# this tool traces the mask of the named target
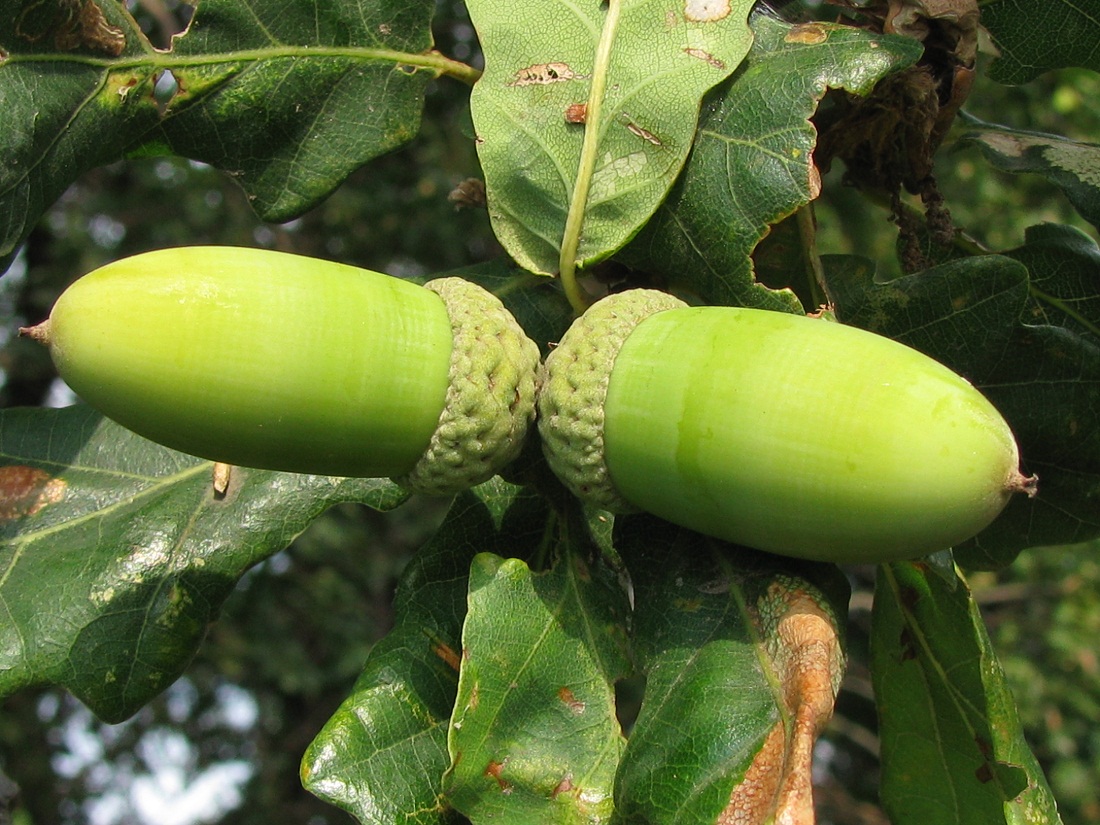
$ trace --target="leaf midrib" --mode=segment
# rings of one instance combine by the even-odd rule
[[[203,463],[157,480],[147,488],[136,493],[123,496],[111,504],[72,519],[39,530],[23,533],[2,544],[16,548],[10,562],[0,575],[0,589],[3,588],[11,573],[16,567],[26,547],[48,536],[68,529],[72,529],[92,519],[103,518],[123,506],[129,506],[151,496],[172,485],[187,479],[203,471],[209,471],[210,463]]]
[[[349,46],[280,45],[205,54],[190,55],[159,51],[124,58],[104,58],[91,55],[47,53],[9,54],[0,64],[0,72],[7,66],[29,63],[65,63],[115,71],[139,68],[176,69],[232,63],[250,63],[268,60],[293,59],[342,58],[365,62],[388,62],[446,74],[469,83],[473,82],[481,76],[480,71],[434,51],[415,53],[389,49]]]

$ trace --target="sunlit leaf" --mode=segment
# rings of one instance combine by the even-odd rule
[[[648,225],[618,257],[632,267],[665,277],[673,286],[696,294],[704,303],[741,305],[796,312],[804,311],[792,293],[764,288],[754,281],[750,254],[769,227],[817,197],[821,184],[812,157],[817,132],[809,120],[828,88],[843,88],[856,94],[868,94],[878,80],[920,58],[921,44],[909,38],[875,35],[850,27],[816,23],[794,26],[762,15],[753,18],[754,45],[739,72],[710,95],[700,121],[697,142],[680,179]],[[789,273],[790,280],[807,277],[803,271]]]
[[[249,567],[283,548],[328,507],[339,502],[361,502],[383,510],[403,502],[405,494],[389,481],[336,479],[233,468],[224,495],[215,491],[211,463],[157,446],[104,419],[83,406],[57,410],[16,409],[0,414],[0,695],[28,685],[55,683],[65,686],[107,722],[127,718],[180,675],[239,578]]]
[[[986,126],[980,130],[967,133],[960,139],[962,144],[970,143],[979,146],[983,154],[996,168],[1010,172],[1039,174],[1062,189],[1069,201],[1085,219],[1095,226],[1100,226],[1100,144],[1075,141],[1053,135],[1025,132],[998,126]]]
[[[373,648],[353,691],[310,745],[302,761],[302,782],[309,791],[356,816],[365,825],[388,825],[394,822],[425,825],[462,821],[442,794],[442,775],[448,766],[447,731],[459,678],[462,624],[465,616],[470,561],[479,553],[509,548],[514,552],[528,552],[541,536],[547,515],[543,501],[519,488],[495,479],[457,497],[441,527],[404,572],[395,599],[395,629]]]
[[[469,610],[463,632],[463,655],[459,688],[449,739],[452,763],[445,780],[449,800],[475,822],[494,821],[565,823],[608,823],[613,812],[612,783],[624,742],[616,716],[614,682],[629,671],[624,629],[628,608],[624,592],[599,562],[592,562],[588,543],[574,536],[558,549],[561,555],[550,570],[534,573],[523,560],[483,554],[474,559],[470,577]]]
[[[772,821],[806,821],[790,818],[810,807],[810,753],[820,724],[829,717],[844,665],[841,628],[846,608],[847,586],[835,567],[786,560],[718,542],[645,515],[618,519],[616,530],[619,548],[635,586],[635,642],[639,665],[647,677],[645,698],[622,761],[616,785],[616,805],[625,822],[687,825],[716,821],[725,810],[735,822],[757,825]]]
[[[496,0],[472,0],[467,4],[486,57],[485,73],[475,86],[471,102],[494,230],[510,255],[524,268],[544,274],[557,273],[563,244],[575,244],[571,263],[583,265],[606,257],[624,244],[651,215],[679,171],[690,148],[703,92],[732,73],[750,47],[751,35],[745,22],[750,0],[616,0],[579,4],[561,0],[532,4],[501,3]]]

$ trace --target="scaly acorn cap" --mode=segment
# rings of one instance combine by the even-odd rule
[[[453,344],[449,368],[449,383],[444,408],[426,451],[411,471],[392,480],[408,490],[435,495],[452,494],[488,480],[518,455],[535,414],[540,352],[500,300],[479,286],[457,276],[428,281],[424,286],[442,298],[452,326]]]
[[[634,289],[605,297],[593,305],[575,321],[545,361],[538,403],[539,429],[544,453],[551,468],[572,493],[587,502],[607,511],[622,513],[638,511],[617,492],[610,477],[604,454],[604,409],[608,386],[615,360],[625,340],[640,322],[658,312],[687,306],[683,301],[658,290]]]

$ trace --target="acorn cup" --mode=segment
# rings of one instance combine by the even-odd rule
[[[539,429],[548,464],[574,494],[596,506],[618,513],[644,510],[682,526],[735,543],[790,556],[834,562],[880,562],[918,557],[948,548],[977,534],[1001,512],[1014,491],[1034,495],[1036,480],[1020,473],[1016,440],[1002,416],[971,384],[939,363],[900,343],[859,329],[804,316],[729,307],[689,307],[665,293],[633,289],[598,301],[575,323],[547,359],[539,399]]]
[[[81,399],[124,426],[162,445],[218,462],[279,471],[358,477],[390,477],[413,491],[448,494],[487,480],[518,454],[533,418],[540,353],[498,299],[461,278],[442,278],[422,286],[390,276],[302,256],[248,248],[196,246],[155,251],[113,262],[77,280],[60,296],[47,322],[20,332],[47,343],[59,373]]]

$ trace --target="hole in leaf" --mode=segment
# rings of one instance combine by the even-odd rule
[[[172,71],[166,69],[159,74],[155,82],[153,93],[153,97],[157,104],[162,107],[167,106],[179,91],[181,86]]]

